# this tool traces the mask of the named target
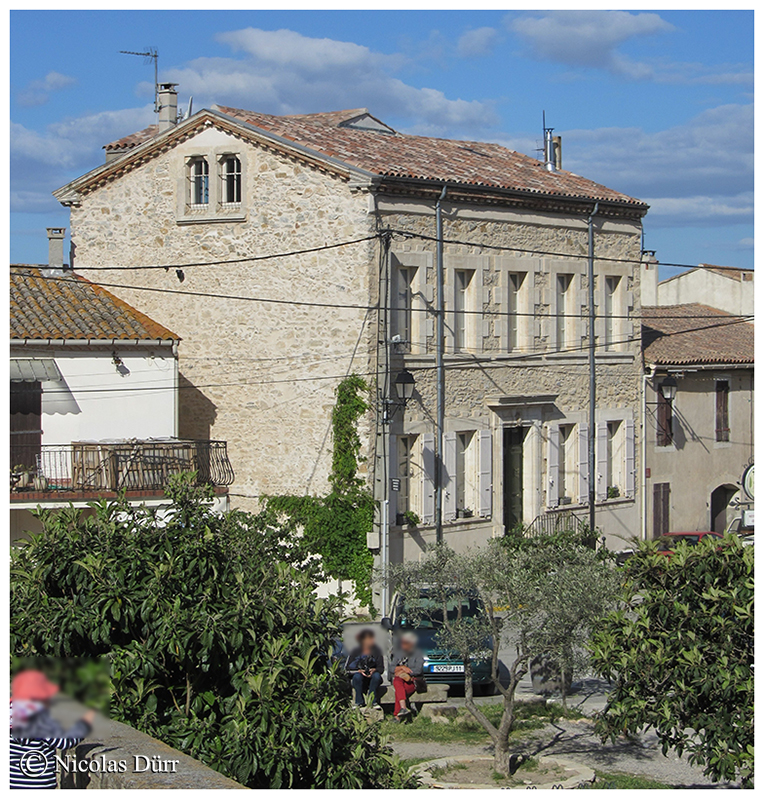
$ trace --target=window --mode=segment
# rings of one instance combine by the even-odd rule
[[[729,414],[729,393],[730,389],[728,380],[718,380],[716,383],[716,442],[730,442]]]
[[[521,293],[523,282],[525,277],[525,273],[511,272],[508,275],[508,350],[512,351],[518,349],[520,345],[519,330],[519,320],[518,316],[519,312],[522,308],[521,297]]]
[[[207,160],[203,158],[196,158],[190,162],[190,204],[193,206],[206,206],[209,202],[209,166]]]
[[[221,162],[221,181],[222,185],[221,198],[221,202],[226,205],[241,204],[241,188],[242,172],[240,159],[235,156],[225,156]]]
[[[624,487],[624,472],[625,456],[623,427],[621,421],[614,421],[607,424],[607,469],[606,482],[607,498],[614,498],[622,495]]]
[[[566,348],[566,338],[567,332],[571,329],[568,323],[569,305],[569,292],[573,279],[573,275],[569,274],[558,274],[556,278],[556,349],[560,351]],[[571,345],[576,344],[572,341]]]
[[[672,401],[665,398],[659,388],[657,392],[658,403],[657,410],[657,438],[656,442],[657,446],[671,446],[673,439],[673,429]]]
[[[605,336],[605,350],[613,349],[615,342],[614,332],[619,326],[615,324],[614,315],[618,307],[617,301],[617,295],[620,279],[618,276],[607,276],[605,279],[605,293],[604,314]]]
[[[468,318],[470,309],[470,291],[474,270],[455,270],[455,299],[454,332],[455,351],[467,350],[469,346],[469,338],[470,322]]]
[[[410,350],[413,337],[413,300],[414,294],[413,289],[414,281],[417,269],[409,267],[398,267],[395,277],[396,282],[395,297],[395,333],[401,337],[403,349]]]

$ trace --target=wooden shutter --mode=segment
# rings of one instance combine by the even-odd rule
[[[665,399],[660,390],[657,394],[658,399],[657,414],[657,446],[668,446],[672,444],[672,404],[670,400]]]
[[[399,439],[396,435],[387,436],[388,458],[389,469],[388,482],[388,497],[389,501],[388,510],[388,522],[389,526],[396,525],[397,521],[398,505],[398,491],[396,487],[399,485],[400,475],[400,467]]]
[[[589,500],[588,452],[589,438],[588,425],[581,423],[578,426],[578,460],[579,482],[579,495],[578,500],[580,504],[586,504]]]
[[[479,440],[478,439],[479,450],[479,484],[478,515],[484,517],[491,517],[492,513],[492,435],[490,430],[482,430],[478,432]]]
[[[449,521],[456,519],[457,503],[457,434],[454,432],[448,432],[444,434],[444,466],[445,470],[444,481],[444,496],[443,500],[444,520]]]
[[[435,436],[431,433],[427,433],[422,435],[422,461],[423,465],[422,502],[422,520],[424,524],[429,525],[435,523]]]
[[[599,503],[607,499],[608,446],[608,426],[607,422],[597,422],[596,427],[596,498]]]
[[[729,385],[728,381],[716,381],[716,441],[721,442],[725,442],[729,441]]]
[[[653,539],[658,538],[669,532],[670,528],[669,523],[669,517],[670,483],[658,483],[654,485],[653,494]]]
[[[635,463],[635,428],[633,420],[629,419],[625,421],[625,496],[629,499],[634,499],[635,495],[636,476]]]
[[[560,432],[558,424],[551,423],[548,427],[548,431],[547,484],[547,505],[552,508],[557,507],[559,503],[559,460],[560,456],[559,452]]]

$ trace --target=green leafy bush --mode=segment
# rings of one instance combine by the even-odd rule
[[[337,666],[329,666],[334,637],[339,636],[340,598],[318,598],[313,591],[323,576],[320,566],[290,529],[276,526],[272,514],[211,513],[208,490],[196,488],[189,476],[182,476],[171,486],[172,507],[166,515],[145,507],[133,508],[123,501],[94,503],[88,513],[73,508],[41,512],[43,531],[11,554],[11,652],[18,657],[106,657],[111,661],[113,717],[160,739],[250,787],[390,788],[411,785],[411,780],[384,743],[379,730],[354,713]]]
[[[681,543],[670,558],[656,553],[655,543],[646,543],[626,562],[624,608],[608,615],[594,633],[591,645],[594,665],[602,675],[616,683],[599,723],[603,738],[655,728],[665,754],[672,748],[679,754],[687,752],[692,763],[704,764],[706,774],[716,780],[740,778],[746,786],[753,782],[753,741],[754,547],[743,547],[736,536],[728,536],[722,541],[709,537],[693,548]]]

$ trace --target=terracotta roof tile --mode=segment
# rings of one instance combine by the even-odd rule
[[[178,336],[101,287],[74,273],[67,272],[64,279],[46,278],[40,267],[25,265],[12,265],[10,272],[10,339],[106,339],[155,341],[160,340],[180,340]]]
[[[653,307],[643,307],[642,342],[645,363],[665,365],[735,363],[754,363],[754,325],[721,311],[701,304],[684,304],[680,305]]]
[[[213,106],[215,110],[234,120],[246,123],[357,168],[383,177],[419,179],[488,188],[507,189],[546,195],[617,202],[647,208],[641,201],[568,171],[548,172],[539,160],[494,143],[444,139],[402,134],[392,130],[372,130],[347,126],[348,121],[369,113],[365,108],[314,114],[276,116],[224,106]],[[106,151],[128,150],[157,136],[157,126],[150,127],[106,145]]]

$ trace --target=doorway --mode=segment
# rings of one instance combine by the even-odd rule
[[[710,530],[720,533],[724,533],[728,522],[728,508],[731,501],[739,489],[732,485],[720,485],[711,493],[710,504]]]
[[[523,523],[523,447],[527,429],[516,426],[503,428],[503,488],[504,526],[506,534],[516,526]]]

